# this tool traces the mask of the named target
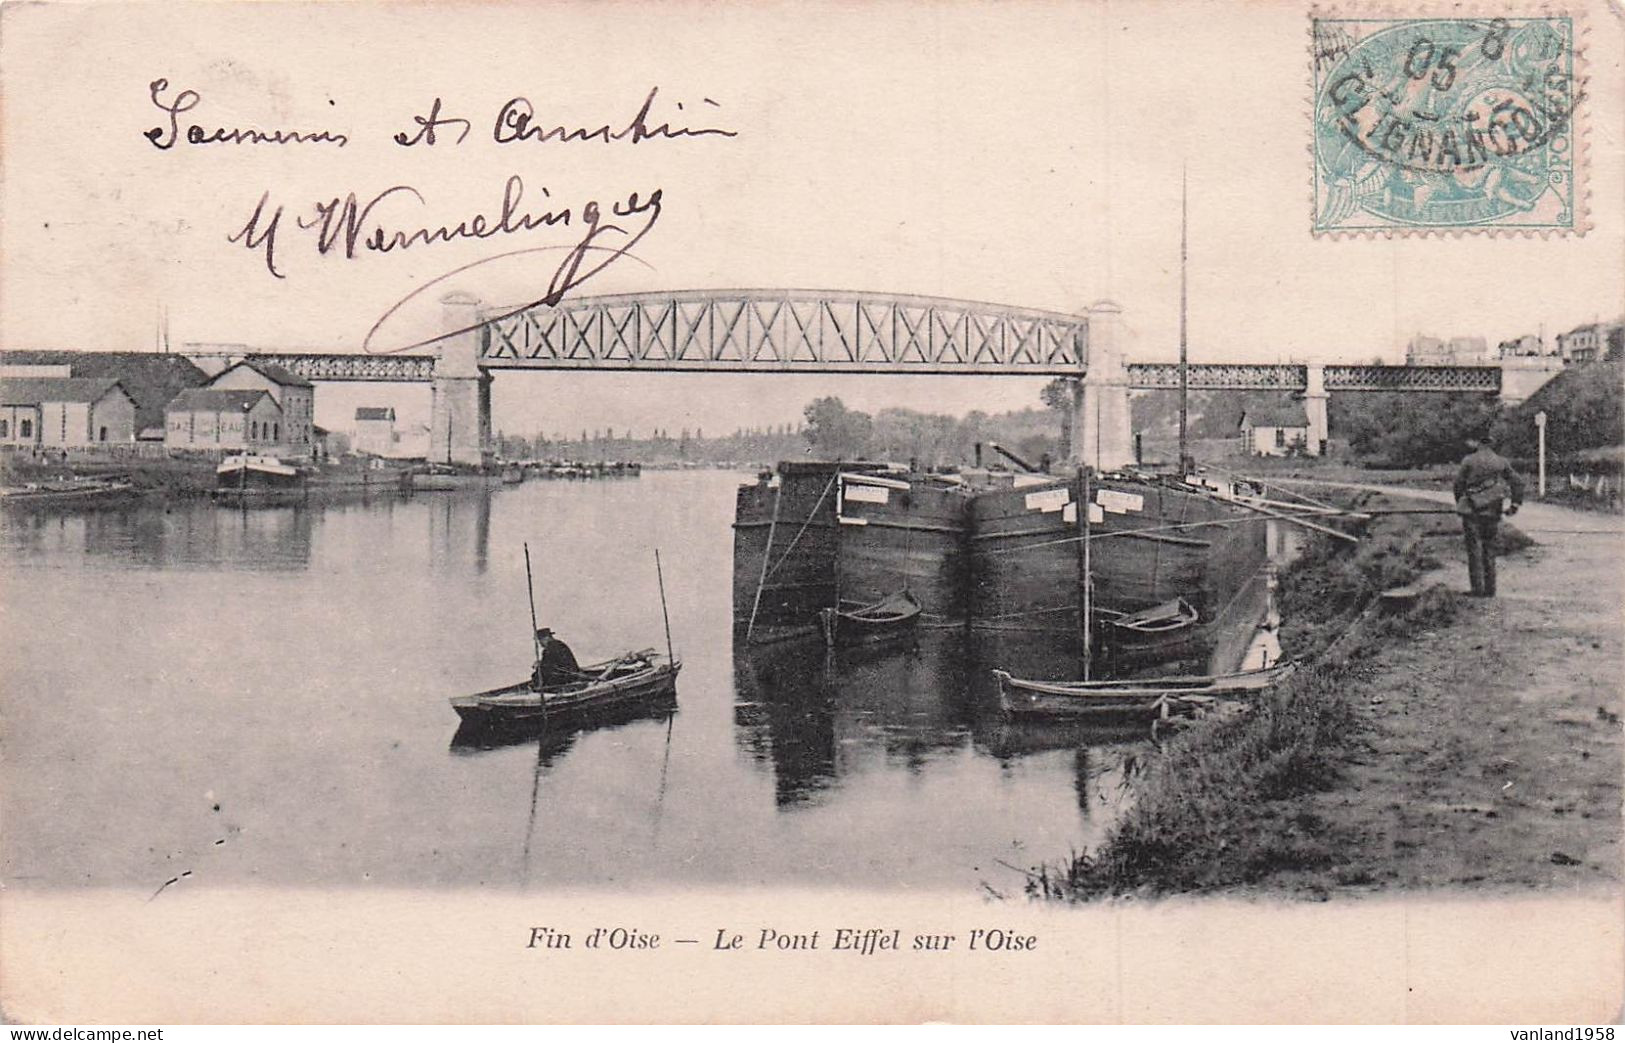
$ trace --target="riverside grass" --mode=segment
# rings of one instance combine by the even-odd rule
[[[1372,521],[1356,546],[1317,536],[1279,579],[1282,654],[1310,665],[1241,715],[1198,724],[1166,742],[1137,779],[1133,803],[1099,849],[1030,872],[1026,889],[1031,896],[1075,901],[1127,893],[1152,895],[1245,887],[1294,870],[1330,871],[1339,883],[1361,883],[1336,871],[1340,850],[1357,841],[1290,798],[1336,787],[1346,758],[1355,754],[1365,728],[1360,706],[1373,696],[1365,687],[1373,657],[1384,645],[1450,622],[1457,608],[1456,594],[1437,587],[1427,589],[1404,614],[1375,616],[1374,602],[1379,591],[1410,583],[1437,565],[1435,537],[1459,536],[1459,523],[1447,516],[1389,516]],[[1373,508],[1387,504],[1381,494],[1361,494],[1351,506]],[[1509,529],[1504,548],[1528,543],[1522,534]]]

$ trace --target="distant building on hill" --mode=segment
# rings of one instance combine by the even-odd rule
[[[0,444],[12,447],[39,447],[62,448],[133,442],[135,435],[135,403],[116,378],[78,378],[57,376],[0,379]]]
[[[1300,401],[1287,404],[1255,404],[1248,407],[1242,415],[1239,425],[1244,454],[1252,456],[1286,456],[1297,446],[1303,452],[1310,452],[1308,419],[1305,408]]]
[[[1581,364],[1600,361],[1606,358],[1619,359],[1625,337],[1625,318],[1606,323],[1596,322],[1582,325],[1557,336],[1558,353],[1566,364]]]
[[[1497,350],[1498,358],[1533,357],[1539,357],[1546,353],[1541,338],[1535,334],[1525,334],[1499,343]]]
[[[1453,337],[1448,340],[1419,334],[1407,344],[1406,363],[1414,366],[1437,365],[1470,365],[1488,361],[1486,338],[1462,336]]]

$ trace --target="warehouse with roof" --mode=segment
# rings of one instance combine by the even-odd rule
[[[29,447],[71,448],[107,443],[130,443],[135,438],[136,404],[118,379],[56,376],[37,377],[10,377],[0,380],[0,444],[14,448]]]
[[[282,408],[266,389],[193,388],[183,391],[172,400],[166,412],[165,447],[173,451],[242,451],[277,454],[285,449],[285,422]]]

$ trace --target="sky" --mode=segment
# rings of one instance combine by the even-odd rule
[[[1398,360],[1415,333],[1503,338],[1543,328],[1548,334],[1625,310],[1619,25],[1597,19],[1588,46],[1592,104],[1583,115],[1592,227],[1586,236],[1315,239],[1311,234],[1307,31],[1302,10],[1285,4],[1224,7],[1225,32],[1214,32],[1213,5],[1147,4],[828,5],[812,20],[784,4],[462,8],[453,34],[430,6],[395,5],[382,21],[365,4],[312,6],[292,20],[276,5],[4,8],[7,63],[1,71],[0,346],[143,350],[155,344],[159,307],[167,309],[170,342],[358,352],[375,320],[407,298],[382,331],[385,346],[438,330],[440,293],[458,289],[492,305],[536,297],[536,264],[468,266],[504,250],[565,247],[573,238],[557,229],[345,257],[295,225],[322,200],[410,185],[374,211],[397,228],[434,227],[497,212],[509,177],[523,178],[526,204],[573,211],[661,191],[660,218],[634,250],[575,291],[581,294],[762,287],[817,287],[927,295],[1074,312],[1103,297],[1123,305],[1131,359],[1173,359],[1178,346],[1181,177],[1188,179],[1190,356],[1193,361]],[[809,399],[828,393],[869,411],[892,405],[954,413],[1035,406],[1042,381],[1002,378],[567,375],[500,373],[495,386],[495,426],[510,431],[733,427],[794,422]],[[734,133],[652,141],[496,141],[496,118],[510,99],[525,97],[541,125],[624,125],[654,87],[657,119]],[[325,130],[348,143],[163,144],[182,91],[195,92],[177,127]],[[362,404],[396,404],[408,418],[427,407],[425,388],[324,385],[317,420],[329,427]],[[285,208],[272,275],[263,248],[240,236],[260,202]],[[467,138],[446,124],[436,144],[397,145],[440,96],[443,116],[469,119]]]

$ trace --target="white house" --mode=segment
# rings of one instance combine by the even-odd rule
[[[0,380],[0,445],[19,447],[80,447],[104,443],[128,443],[134,440],[135,402],[115,378],[27,377]]]
[[[314,417],[314,387],[311,382],[278,365],[260,361],[244,361],[229,367],[209,381],[206,388],[218,390],[264,390],[274,399],[281,413],[278,423],[281,435],[278,439],[285,455],[308,456],[314,451],[316,440]]]
[[[372,407],[365,406],[356,408],[352,450],[382,457],[396,456],[395,410],[391,407]]]
[[[167,449],[204,451],[243,450],[280,454],[287,449],[284,415],[276,400],[264,389],[245,389],[193,388],[185,390],[172,399],[166,411],[165,444]]]
[[[1306,412],[1301,401],[1287,404],[1254,405],[1245,411],[1239,424],[1243,450],[1246,455],[1286,456],[1296,444],[1306,451],[1309,444],[1309,430]]]

